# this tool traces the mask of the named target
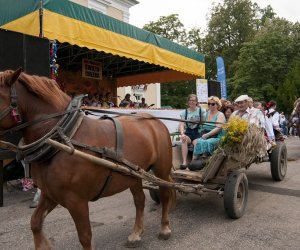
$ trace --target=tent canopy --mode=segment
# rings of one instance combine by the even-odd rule
[[[205,70],[204,55],[180,45],[162,37],[113,18],[105,15],[97,11],[90,9],[66,0],[43,0],[43,23],[42,28],[44,36],[49,39],[58,41],[60,53],[58,60],[64,60],[68,63],[70,68],[80,61],[83,56],[89,55],[90,59],[96,59],[102,62],[104,68],[103,72],[108,76],[116,78],[118,87],[155,82],[168,82],[178,80],[201,78],[205,77]],[[40,1],[34,0],[0,0],[0,28],[1,28],[39,37],[40,31]],[[70,56],[76,57],[70,60]]]

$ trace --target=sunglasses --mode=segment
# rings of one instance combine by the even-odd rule
[[[217,104],[215,103],[208,103],[208,106],[215,106]]]

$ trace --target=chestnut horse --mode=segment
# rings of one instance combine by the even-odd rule
[[[89,214],[88,202],[99,196],[100,189],[102,191],[100,197],[107,197],[130,188],[133,197],[136,210],[136,218],[132,233],[128,237],[128,245],[134,246],[141,241],[141,235],[144,229],[143,221],[145,201],[145,197],[142,186],[142,180],[132,176],[122,174],[65,152],[60,151],[47,159],[35,161],[31,163],[31,172],[34,183],[41,189],[41,197],[38,205],[31,217],[31,229],[33,233],[35,249],[51,249],[50,243],[42,231],[44,218],[49,213],[59,204],[66,208],[70,213],[75,223],[80,243],[85,250],[93,249],[91,240],[92,236]],[[0,131],[7,131],[14,127],[20,127],[23,134],[23,141],[25,145],[29,145],[44,137],[59,121],[61,117],[50,115],[64,112],[72,99],[60,90],[56,82],[45,77],[33,76],[23,73],[19,70],[15,71],[8,70],[0,74]],[[123,132],[123,154],[125,159],[147,171],[152,168],[156,176],[167,181],[171,181],[170,173],[172,166],[172,150],[170,136],[167,128],[160,120],[125,116],[117,118],[121,124]],[[110,119],[95,120],[83,115],[83,120],[73,136],[72,139],[83,144],[99,148],[116,148],[116,127]],[[169,209],[175,205],[176,195],[173,189],[160,187],[160,195],[162,206],[162,216],[159,237],[167,240],[171,234],[169,219]],[[96,152],[84,151],[90,154],[99,156]],[[50,119],[40,119],[46,115]],[[106,183],[109,175],[111,177],[109,183]]]

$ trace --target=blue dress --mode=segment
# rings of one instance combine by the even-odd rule
[[[221,131],[218,134],[213,137],[211,137],[207,139],[199,138],[195,146],[194,147],[193,155],[209,154],[211,155],[215,149],[221,138],[223,134],[221,129]],[[216,124],[212,124],[214,123],[210,124],[204,124],[203,127],[202,132],[207,133],[214,129],[216,126]],[[211,121],[212,122],[216,122],[218,118],[218,115],[222,112],[218,112],[213,118]],[[207,121],[210,112],[207,112],[205,121]]]

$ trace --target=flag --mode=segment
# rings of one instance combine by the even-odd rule
[[[221,98],[223,98],[227,99],[227,94],[226,77],[225,70],[224,61],[222,57],[218,57],[216,58],[217,66],[217,79],[220,83],[221,87]]]

